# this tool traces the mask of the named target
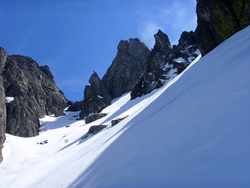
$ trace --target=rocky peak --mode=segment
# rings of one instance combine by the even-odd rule
[[[140,59],[144,57],[144,58],[148,55],[149,51],[146,45],[137,38],[132,39],[131,37],[129,40],[129,47],[128,51],[130,55],[134,57],[136,59]]]
[[[155,41],[154,49],[158,49],[158,50],[160,49],[164,51],[165,50],[171,49],[171,44],[169,40],[169,37],[159,29],[157,33],[154,35]]]
[[[112,65],[108,68],[107,73],[103,76],[102,81],[99,77],[95,71],[92,75],[89,80],[90,86],[86,86],[84,92],[84,99],[82,103],[82,109],[80,113],[80,119],[83,119],[94,113],[99,113],[103,109],[109,105],[114,98],[118,97],[127,92],[132,90],[139,78],[142,73],[146,71],[146,66],[147,58],[150,52],[146,45],[137,38],[134,39],[130,38],[129,41],[121,40],[118,45],[117,50],[118,48],[117,54],[112,63]]]
[[[47,77],[49,77],[55,84],[54,75],[53,77],[52,73],[47,65],[43,65],[45,66],[39,66],[38,68],[43,72],[44,72]]]
[[[129,42],[124,40],[121,40],[118,45],[117,50],[120,51],[127,52],[129,48]]]
[[[127,92],[132,90],[134,86],[140,77],[141,74],[146,68],[147,57],[149,56],[150,52],[146,45],[137,38],[133,39],[132,38],[127,41],[122,40],[118,46],[118,51],[116,56],[113,61],[111,66],[108,69],[105,75],[103,76],[102,81],[110,94],[112,98],[116,98]]]
[[[168,80],[174,77],[179,74],[198,56],[196,52],[198,48],[196,43],[195,36],[194,32],[184,32],[181,37],[178,45],[174,45],[172,49],[170,44],[168,36],[160,30],[155,35],[155,43],[154,47],[151,52],[147,61],[147,68],[145,73],[141,77],[133,89],[131,93],[131,99],[133,99],[149,93],[155,89],[162,87]]]
[[[178,42],[178,47],[183,51],[185,51],[186,50],[188,46],[193,45],[197,46],[196,36],[196,32],[190,31],[191,32],[184,31],[181,35],[181,36]]]

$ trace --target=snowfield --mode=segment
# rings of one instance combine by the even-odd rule
[[[0,166],[0,187],[9,188],[17,187],[24,188],[34,188],[85,187],[89,188],[94,187],[144,187],[177,187],[208,188],[215,187],[250,188],[250,27],[237,33],[201,59],[197,58],[184,72],[167,83],[163,87],[135,100],[130,100],[130,93],[126,94],[113,102],[112,105],[102,111],[108,115],[103,118],[89,124],[85,124],[84,120],[75,121],[75,117],[80,112],[68,112],[66,116],[58,118],[47,116],[41,120],[40,135],[32,138],[21,138],[7,134],[3,152],[4,160]],[[90,126],[99,124],[109,125],[99,133],[84,139],[80,138],[87,133]],[[124,117],[129,116],[112,128],[111,120]]]

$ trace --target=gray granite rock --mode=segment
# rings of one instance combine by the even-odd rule
[[[2,71],[6,61],[7,55],[5,49],[0,47],[0,163],[1,163],[3,159],[2,155],[2,151],[3,145],[5,141],[5,137],[6,121],[6,114],[5,97],[5,91],[3,83]]]
[[[63,109],[67,107],[67,100],[62,92],[57,87],[53,76],[48,66],[39,66],[34,60],[29,57],[22,56],[18,55],[11,55],[13,56],[8,56],[3,70],[3,75],[5,91],[6,96],[14,97],[14,101],[8,104],[7,105],[7,119],[6,132],[13,135],[25,137],[35,136],[39,134],[39,118],[44,117],[47,113],[47,115],[58,114],[63,115],[58,112],[63,112]]]

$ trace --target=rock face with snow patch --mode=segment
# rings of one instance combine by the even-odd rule
[[[225,40],[231,36],[238,31],[244,28],[250,24],[250,1],[248,0],[199,0],[197,4],[196,10],[197,14],[198,21],[197,30],[197,40],[199,48],[203,56],[209,52]]]
[[[197,52],[198,47],[196,41],[196,33],[192,31],[190,32],[183,32],[179,41],[179,45],[174,45],[172,49],[168,36],[160,30],[154,36],[156,41],[154,47],[151,52],[150,56],[148,57],[147,66],[146,72],[142,75],[140,79],[133,89],[131,93],[131,100],[141,96],[149,93],[155,89],[162,87],[166,81],[182,72],[198,55],[199,52]]]
[[[91,75],[90,81],[89,79],[90,86],[86,86],[84,92],[84,99],[82,103],[82,108],[80,114],[80,119],[86,118],[89,114],[98,113],[106,107],[110,105],[113,98],[116,98],[127,92],[131,91],[140,77],[143,72],[145,72],[147,59],[150,53],[150,52],[146,45],[137,38],[133,39],[130,38],[128,41],[121,40],[117,47],[118,51],[116,56],[113,61],[111,66],[108,69],[106,73],[101,80],[95,72]]]
[[[105,87],[105,86],[97,74],[97,73],[94,72],[89,80],[90,86],[86,86],[84,92],[84,99],[82,102],[82,108],[80,114],[79,113],[80,119],[82,119],[86,118],[89,114],[93,114],[101,112],[101,110],[111,104],[112,98],[109,94],[109,93]]]
[[[7,121],[6,132],[13,135],[25,137],[35,136],[38,135],[39,129],[39,118],[44,117],[45,114],[49,115],[56,114],[62,115],[63,109],[67,107],[67,100],[64,95],[57,87],[53,76],[51,72],[47,66],[39,66],[34,60],[29,57],[22,56],[18,55],[11,55],[13,56],[8,56],[3,70],[3,74],[5,91],[6,96],[14,97],[14,101],[13,101],[7,105]]]
[[[2,71],[6,61],[7,55],[5,49],[0,47],[0,163],[1,163],[3,159],[2,155],[2,151],[3,145],[5,141],[5,137],[6,121],[6,114],[5,97],[5,92],[3,84]]]

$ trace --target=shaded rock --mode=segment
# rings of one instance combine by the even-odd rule
[[[89,135],[93,135],[99,132],[103,129],[107,127],[107,125],[94,125],[96,126],[92,126],[88,129],[90,130],[80,139],[86,139]]]
[[[126,117],[116,119],[111,121],[111,126],[114,126],[129,116],[124,116]]]
[[[55,117],[65,116],[63,115],[65,115],[64,110],[60,109],[56,109],[55,112]]]
[[[89,81],[91,84],[91,86],[86,86],[84,92],[84,99],[82,103],[82,106],[80,114],[79,113],[80,119],[84,119],[85,118],[90,114],[96,113],[100,113],[103,109],[111,104],[112,98],[109,94],[102,82],[99,78],[97,74],[94,72],[91,77]]]
[[[81,120],[82,119],[86,118],[89,114],[101,112],[105,107],[109,106],[114,98],[118,97],[127,92],[132,90],[142,73],[146,71],[146,66],[147,58],[150,52],[146,45],[138,39],[130,39],[127,41],[121,40],[117,47],[118,51],[116,56],[113,61],[111,66],[108,68],[107,73],[103,76],[102,81],[98,76],[95,71],[91,76],[89,82],[91,85],[85,87],[84,94],[84,98],[81,111],[79,115]]]
[[[111,102],[113,99],[109,93],[105,86],[100,79],[96,72],[94,72],[91,76],[90,80],[89,78],[89,84],[90,82],[91,86],[97,95],[104,98]]]
[[[3,145],[5,141],[5,137],[6,123],[6,116],[5,95],[5,91],[3,83],[3,79],[2,74],[3,68],[5,65],[6,59],[8,55],[7,54],[5,50],[5,49],[0,47],[0,163],[1,163],[3,159],[2,155],[2,151]]]
[[[190,32],[183,32],[179,41],[179,45],[174,45],[172,48],[167,35],[160,30],[154,36],[156,41],[154,47],[151,52],[147,62],[147,68],[145,73],[141,77],[133,89],[131,93],[131,100],[136,98],[147,94],[151,92],[155,89],[162,87],[166,82],[168,80],[174,77],[179,74],[197,57],[199,52],[197,51],[198,47],[196,41],[196,33],[192,31]]]
[[[48,142],[48,140],[45,140],[41,142],[37,142],[37,144],[42,145],[49,143]]]
[[[197,27],[197,42],[202,55],[205,55],[225,40],[231,36],[235,33],[244,28],[250,24],[250,0],[209,0],[211,1],[203,0],[199,0],[196,7],[197,19],[198,24]]]
[[[95,134],[99,132],[103,129],[107,127],[107,125],[97,125],[95,126],[91,126],[89,129],[88,134]]]
[[[133,39],[130,38],[128,41],[121,40],[118,46],[118,51],[116,56],[113,61],[111,66],[108,69],[105,75],[103,76],[102,81],[110,94],[112,98],[116,98],[127,92],[132,90],[138,80],[143,72],[145,72],[147,64],[147,59],[150,53],[149,49],[147,48],[145,44],[138,39],[137,38]]]
[[[82,101],[78,101],[74,102],[71,101],[68,103],[69,107],[67,110],[68,111],[80,111],[82,108]]]
[[[104,113],[97,113],[90,115],[87,117],[86,116],[85,123],[87,124],[99,119],[106,116],[108,114]]]
[[[45,114],[49,115],[56,114],[60,114],[67,106],[67,100],[62,92],[57,87],[53,76],[48,66],[40,66],[32,59],[28,57],[17,55],[8,56],[3,70],[3,74],[5,91],[6,96],[14,97],[15,100],[7,104],[7,121],[6,132],[13,135],[25,137],[35,136],[38,135],[39,127],[39,118],[44,117]]]

